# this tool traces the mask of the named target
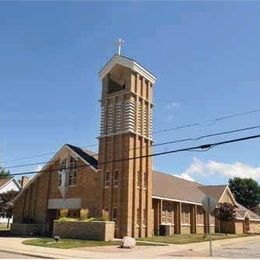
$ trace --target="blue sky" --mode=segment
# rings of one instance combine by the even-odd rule
[[[98,71],[115,52],[115,40],[121,36],[126,42],[122,53],[137,60],[155,74],[158,78],[154,94],[154,131],[167,128],[260,108],[259,100],[260,94],[260,28],[260,2],[95,2],[0,2],[0,95],[1,99],[0,120],[0,160],[3,166],[47,161],[51,156],[40,157],[22,161],[10,161],[18,158],[56,151],[65,143],[83,146],[96,143],[99,130],[99,112],[100,83],[98,77]],[[189,177],[204,183],[224,183],[232,176],[246,176],[260,179],[260,162],[259,158],[260,139],[218,147],[207,152],[186,152],[154,158],[154,168],[170,173]],[[206,124],[191,128],[154,135],[156,143],[218,132],[260,124],[259,120],[260,112],[218,122],[212,125]],[[253,131],[184,143],[156,148],[155,152],[173,149],[260,133],[260,129]],[[37,166],[11,169],[12,173],[37,169]]]

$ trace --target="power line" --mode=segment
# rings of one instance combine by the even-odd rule
[[[260,125],[256,125],[256,126],[247,127],[243,128],[226,131],[219,132],[211,134],[199,136],[200,137],[191,138],[187,138],[169,141],[168,142],[164,142],[152,145],[152,147],[156,147],[166,145],[184,142],[191,141],[197,141],[206,138],[217,136],[230,134],[245,131],[252,130],[260,128]],[[27,164],[15,165],[3,167],[3,168],[8,169],[15,168],[19,168],[23,167],[32,166],[38,165],[45,164],[52,161],[46,161],[42,162],[39,162]],[[145,148],[145,146],[141,146],[143,147],[130,148],[128,151],[140,149]],[[95,153],[91,155],[94,156],[99,154],[97,153]]]
[[[220,121],[224,120],[241,116],[254,113],[260,112],[260,109],[254,109],[256,110],[252,110],[240,113],[232,114],[220,117],[214,118],[216,119],[211,119],[197,122],[189,124],[182,125],[170,128],[164,129],[157,131],[153,132],[153,134],[157,134],[166,132],[171,131],[179,130],[184,128],[188,128],[192,127],[197,126],[208,123],[212,123],[209,125],[212,125]]]
[[[40,154],[26,157],[23,157],[11,160],[1,162],[4,163],[18,161],[29,159],[40,157],[54,154],[58,151],[54,151],[56,152],[52,152],[44,153]],[[89,145],[82,147],[79,148],[86,148],[96,146],[99,144],[92,144],[90,145]],[[1,167],[4,168],[6,167]]]
[[[176,150],[167,151],[151,154],[139,156],[135,156],[133,157],[115,160],[101,162],[98,164],[99,166],[104,164],[115,163],[119,162],[128,161],[136,159],[142,159],[144,158],[155,157],[170,154],[181,152],[189,151],[204,150],[208,150],[221,145],[233,143],[238,142],[260,138],[260,134],[256,135],[253,135],[224,141],[206,144],[191,147],[178,149]],[[59,168],[56,168],[56,169],[37,171],[23,172],[11,174],[11,176],[26,175],[38,173],[43,172],[41,173],[47,172],[51,172],[55,171],[55,172],[59,170]],[[76,168],[91,167],[90,165],[79,165],[81,166],[76,166]],[[71,167],[67,167],[64,169],[72,169]]]
[[[200,140],[206,138],[217,136],[230,134],[239,132],[251,130],[260,128],[260,125],[256,125],[258,126],[255,126],[243,128],[232,130],[220,132],[206,135],[204,135],[194,138],[189,138],[181,139],[173,141],[166,142],[164,143],[155,144],[152,146],[159,146],[167,144],[171,144],[176,143],[190,141],[195,141]]]
[[[189,128],[201,125],[208,123],[212,123],[209,125],[212,125],[220,121],[232,118],[246,115],[255,113],[260,112],[260,109],[254,109],[256,110],[252,110],[244,112],[232,114],[207,120],[197,122],[189,124],[186,124],[170,128],[162,129],[163,130],[154,131],[153,134],[157,134],[166,132],[170,131],[174,131],[186,128]],[[48,152],[50,153],[45,153],[37,155],[26,157],[19,158],[2,162],[2,163],[6,163],[24,160],[40,157],[54,154],[57,152]],[[99,144],[91,144],[80,148],[96,147]]]

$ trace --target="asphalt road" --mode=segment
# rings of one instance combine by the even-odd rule
[[[216,250],[215,249],[214,255],[215,257],[234,258],[260,258],[260,241],[259,237],[252,241],[247,241],[235,243],[234,244],[224,245]]]

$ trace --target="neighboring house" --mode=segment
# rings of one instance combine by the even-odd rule
[[[16,179],[11,177],[12,178],[0,178],[0,194],[5,193],[12,190],[16,191],[20,191],[21,190],[21,186],[19,182]],[[8,219],[4,217],[0,217],[0,223],[7,223],[8,221]],[[12,222],[12,219],[9,221]]]
[[[152,129],[153,91],[156,78],[151,72],[135,61],[124,56],[114,55],[101,70],[99,74],[102,85],[100,105],[101,109],[99,148],[98,156],[84,149],[68,144],[63,146],[57,153],[29,183],[15,199],[14,210],[14,223],[35,223],[42,224],[43,230],[52,234],[53,220],[59,218],[61,209],[67,208],[69,217],[79,217],[80,209],[88,209],[90,216],[99,217],[103,215],[108,215],[110,219],[115,222],[115,233],[116,237],[130,236],[135,237],[146,237],[156,234],[173,234],[202,233],[206,232],[209,221],[212,230],[221,231],[221,224],[213,217],[208,218],[202,207],[201,202],[205,195],[211,195],[219,202],[229,202],[236,206],[236,202],[227,185],[207,186],[155,171],[152,166]],[[245,221],[260,223],[260,219],[248,213],[238,229],[236,224],[233,232],[248,232],[244,225]]]

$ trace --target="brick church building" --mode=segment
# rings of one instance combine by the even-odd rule
[[[156,78],[152,73],[135,61],[120,55],[114,55],[101,70],[99,74],[102,83],[101,104],[101,117],[98,155],[85,149],[68,144],[64,145],[22,191],[15,200],[14,209],[14,223],[35,223],[42,224],[43,231],[51,233],[53,221],[59,218],[61,209],[67,208],[69,217],[79,217],[80,209],[88,209],[89,216],[100,217],[106,213],[115,224],[115,233],[117,237],[129,236],[136,237],[145,237],[161,233],[174,234],[205,233],[209,222],[212,231],[221,232],[223,228],[221,223],[212,215],[209,220],[202,207],[202,200],[206,195],[210,195],[218,202],[229,202],[236,206],[236,219],[229,223],[229,232],[236,233],[249,232],[252,228],[256,232],[260,232],[260,217],[237,203],[227,185],[207,186],[153,170],[152,165],[152,130],[153,90]]]

